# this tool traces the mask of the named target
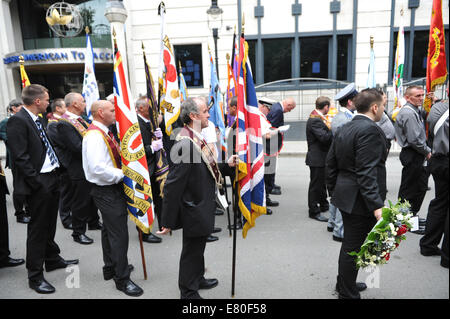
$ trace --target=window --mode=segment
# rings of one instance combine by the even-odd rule
[[[18,0],[18,8],[21,26],[24,48],[26,50],[45,48],[55,48],[86,47],[84,27],[79,35],[72,37],[62,38],[57,36],[49,27],[46,21],[46,14],[48,7],[59,1],[27,0]],[[104,12],[107,0],[91,0],[89,1],[70,1],[77,6],[83,19],[84,26],[89,26],[91,34],[91,40],[93,47],[111,47],[110,25],[104,14]]]
[[[253,79],[256,84],[256,74],[257,70],[256,61],[256,47],[257,41],[255,40],[247,40],[248,46],[248,59],[249,59],[252,70]]]
[[[329,47],[330,37],[310,37],[306,38],[300,38],[300,76],[303,78],[307,77],[316,78],[328,78],[329,51]]]
[[[174,45],[175,57],[178,69],[179,64],[181,63],[182,72],[186,83],[187,87],[203,87],[202,53],[202,47],[200,43],[196,45]]]
[[[267,83],[274,81],[292,78],[292,39],[272,39],[268,40],[263,40],[264,56],[264,82]]]
[[[338,41],[337,54],[337,80],[345,81],[349,80],[348,68],[350,63],[349,58],[352,55],[348,53],[351,46],[351,42],[352,36],[350,35],[341,35],[337,37]]]

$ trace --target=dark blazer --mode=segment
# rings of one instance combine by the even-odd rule
[[[332,195],[331,202],[342,211],[348,213],[358,215],[363,215],[372,214],[374,210],[383,207],[386,196],[386,172],[385,163],[387,156],[387,145],[385,136],[381,129],[370,119],[364,116],[359,115],[354,117],[354,119],[340,128],[335,137],[332,144],[326,160],[327,180],[327,187]]]
[[[307,121],[306,129],[306,133],[308,149],[305,162],[307,166],[314,167],[325,167],[325,163],[326,157],[333,139],[333,136],[331,131],[322,120],[321,118],[312,118],[310,117]]]
[[[284,125],[284,114],[282,105],[279,103],[274,103],[271,107],[271,108],[266,118],[271,123],[272,127],[278,128],[279,127]]]
[[[151,148],[153,133],[152,133],[150,124],[146,122],[139,116],[138,117],[138,122],[140,127],[144,148],[145,150],[149,174],[151,176],[153,175],[156,169],[156,155],[153,153]]]
[[[173,165],[170,169],[164,188],[164,196],[162,218],[162,226],[173,229],[178,229],[183,228],[183,235],[189,237],[200,237],[209,235],[213,232],[216,206],[215,197],[215,181],[197,150],[194,150],[193,144],[190,140],[184,139],[174,145],[181,160],[182,161]]]
[[[39,175],[45,160],[46,154],[46,148],[40,136],[37,128],[31,117],[23,107],[22,110],[10,118],[7,123],[8,145],[11,156],[12,164],[13,162],[16,173],[13,186],[18,195],[28,195],[34,190],[38,189],[43,186],[39,181]]]
[[[59,120],[61,121],[49,123],[47,131],[52,144],[63,167],[67,169],[69,176],[72,180],[85,180],[85,176],[82,165],[82,143],[83,137],[73,125],[63,120]]]

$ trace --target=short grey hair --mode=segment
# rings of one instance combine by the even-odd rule
[[[191,113],[195,114],[199,114],[199,110],[198,105],[194,98],[187,98],[181,105],[181,110],[180,117],[184,125],[185,124],[189,124],[191,121],[190,115]]]
[[[142,97],[138,99],[135,104],[135,107],[138,108],[141,106],[148,106],[149,104],[148,100],[146,99],[148,98]]]
[[[74,104],[78,96],[82,94],[75,92],[71,92],[65,95],[64,100],[66,106],[69,107],[73,104]]]

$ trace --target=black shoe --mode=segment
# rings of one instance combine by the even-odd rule
[[[217,241],[219,238],[216,236],[211,235],[207,237],[206,241],[207,243]]]
[[[97,223],[92,225],[88,225],[88,229],[91,230],[102,230],[103,228],[103,226],[101,222],[97,222]]]
[[[147,234],[143,234],[143,241],[149,243],[161,243],[163,239],[151,233]]]
[[[424,235],[425,233],[425,228],[419,228],[419,230],[413,231],[409,231],[412,233],[420,235]]]
[[[272,215],[273,211],[271,209],[267,208],[266,209],[266,215]]]
[[[94,242],[93,239],[90,238],[84,234],[72,234],[73,239],[74,241],[83,245],[88,245],[93,243]]]
[[[331,227],[327,226],[327,231],[329,232],[333,232],[334,228],[335,227]]]
[[[276,189],[281,190],[281,186],[274,184],[273,189]]]
[[[37,281],[29,280],[29,287],[34,290],[38,293],[43,294],[50,294],[55,292],[56,291],[55,288],[44,279],[42,279]]]
[[[223,210],[218,208],[217,210],[216,208],[215,215],[218,216],[224,215],[224,211]]]
[[[23,259],[14,259],[10,257],[8,257],[7,260],[1,263],[0,264],[0,268],[15,267],[21,265],[25,263],[25,260]]]
[[[308,216],[310,217],[308,218],[314,219],[321,222],[328,222],[328,218],[321,216],[321,214],[319,213],[317,214]]]
[[[332,238],[334,241],[341,242],[343,241],[343,238],[335,236],[334,234],[332,237]]]
[[[442,258],[440,264],[440,265],[445,268],[449,268],[449,264],[448,260],[446,261],[445,262]]]
[[[280,195],[282,194],[280,189],[272,189],[272,191],[268,194],[275,195]]]
[[[424,250],[421,249],[420,251],[421,255],[426,256],[441,256],[441,250],[438,248],[434,249],[436,250],[432,250],[428,251]]]
[[[367,289],[367,285],[366,284],[361,282],[357,282],[356,285],[357,290],[360,292],[361,292]]]
[[[214,227],[212,234],[213,233],[218,233],[222,231],[223,230],[219,227]]]
[[[70,265],[74,265],[79,263],[79,261],[78,259],[72,260],[65,260],[63,259],[53,264],[48,265],[46,262],[45,266],[45,270],[48,272],[58,269],[62,269],[65,268]]]
[[[123,281],[117,281],[115,282],[116,286],[117,289],[123,292],[128,296],[137,297],[142,295],[144,291],[138,286],[130,279]]]
[[[105,281],[111,280],[115,276],[115,272],[113,268],[105,267],[103,267],[103,276]],[[134,270],[134,266],[131,264],[128,265],[129,273],[130,273]]]
[[[70,224],[63,225],[64,228],[66,229],[73,230],[73,226],[71,222]]]
[[[238,222],[236,225],[236,229],[239,230],[243,228],[243,227],[242,223]],[[234,224],[230,225],[229,224],[228,229],[229,229],[233,230],[234,228]]]
[[[279,202],[275,201],[273,201],[269,198],[267,196],[266,201],[266,206],[271,207],[275,207],[279,206]]]
[[[16,219],[18,223],[28,224],[30,221],[31,219],[32,218],[26,215],[19,215],[15,217],[17,218]]]
[[[199,285],[199,289],[211,289],[217,286],[218,284],[218,280],[216,279],[204,279],[202,280],[201,280]]]

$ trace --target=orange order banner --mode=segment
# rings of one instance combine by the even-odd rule
[[[445,37],[442,12],[442,0],[433,0],[433,5],[431,19],[427,62],[426,85],[427,93],[434,91],[436,85],[442,84],[445,82],[447,75],[446,56],[445,49]],[[432,103],[431,99],[426,98],[424,102],[424,107],[427,113],[430,111]]]

